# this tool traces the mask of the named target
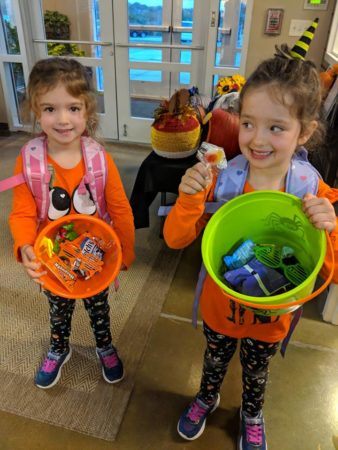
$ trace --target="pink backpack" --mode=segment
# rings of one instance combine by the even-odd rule
[[[45,136],[39,136],[25,144],[21,151],[23,162],[23,172],[1,181],[0,182],[0,192],[7,190],[24,183],[28,185],[36,201],[39,221],[44,221],[47,216],[49,205],[49,184],[51,176],[47,166],[47,152]],[[86,173],[81,182],[78,189],[79,196],[88,193],[84,184],[88,184],[99,215],[102,219],[109,223],[111,220],[107,211],[104,193],[107,175],[107,167],[104,148],[93,139],[89,137],[81,136],[81,145],[86,169]]]

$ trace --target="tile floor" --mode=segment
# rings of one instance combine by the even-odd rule
[[[180,413],[190,399],[197,391],[199,384],[204,343],[201,329],[195,330],[190,324],[192,296],[200,261],[199,243],[197,242],[185,251],[165,303],[161,316],[154,327],[141,364],[136,376],[136,384],[119,433],[116,441],[112,443],[89,437],[73,432],[6,413],[0,412],[0,450],[193,450],[235,450],[238,427],[238,411],[241,393],[241,379],[238,355],[234,357],[222,387],[220,408],[209,418],[205,432],[198,440],[190,442],[182,440],[176,433],[176,425]],[[269,450],[332,450],[338,446],[338,327],[322,322],[316,303],[306,305],[304,315],[294,334],[285,359],[278,354],[272,362],[265,406],[265,413]]]

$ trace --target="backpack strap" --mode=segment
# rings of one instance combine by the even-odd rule
[[[302,146],[293,157],[287,174],[286,181],[285,190],[290,193],[302,199],[307,192],[309,192],[315,195],[318,193],[319,180],[323,178],[320,174],[312,165],[308,160],[308,151]]]
[[[105,156],[105,152],[102,146],[92,138],[83,136],[81,139],[81,146],[86,169],[86,173],[81,182],[78,189],[79,194],[82,195],[86,193],[85,183],[89,185],[90,191],[97,208],[100,217],[104,220],[109,223],[111,220],[107,211],[104,192],[107,178],[107,165]]]
[[[38,220],[43,221],[47,216],[49,205],[49,184],[51,176],[47,166],[47,142],[44,136],[41,136],[29,141],[22,149],[21,153],[23,161],[23,172],[25,181],[32,193],[37,204]]]
[[[296,327],[302,315],[303,311],[303,305],[300,305],[293,313],[293,317],[292,317],[289,330],[286,336],[281,343],[280,352],[283,357],[285,357],[285,354],[287,346]]]
[[[26,182],[23,172],[18,174],[0,181],[0,192],[6,191]]]

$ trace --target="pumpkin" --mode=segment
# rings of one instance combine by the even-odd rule
[[[206,141],[223,148],[228,161],[240,153],[240,150],[238,142],[239,126],[239,118],[238,114],[228,112],[222,109],[215,109],[206,116],[204,121],[207,128],[206,137]]]
[[[333,84],[337,75],[338,75],[338,64],[335,64],[330,67],[324,72],[322,72],[319,74],[321,82],[322,85],[325,91],[329,91]]]

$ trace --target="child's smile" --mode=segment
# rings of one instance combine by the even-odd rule
[[[81,136],[85,130],[86,126],[86,109],[84,101],[80,98],[76,98],[69,94],[63,85],[59,84],[54,88],[39,96],[39,102],[40,114],[39,118],[42,130],[47,134],[48,138],[49,146],[59,148],[57,147],[67,148],[75,143],[79,143]]]
[[[265,86],[253,91],[249,90],[245,95],[241,112],[239,142],[241,150],[244,155],[248,160],[251,167],[259,168],[273,171],[277,170],[286,171],[292,156],[298,146],[303,143],[300,137],[301,131],[300,121],[290,114],[290,106],[292,103],[292,97],[284,96],[285,104],[280,103],[272,94],[271,89]]]

